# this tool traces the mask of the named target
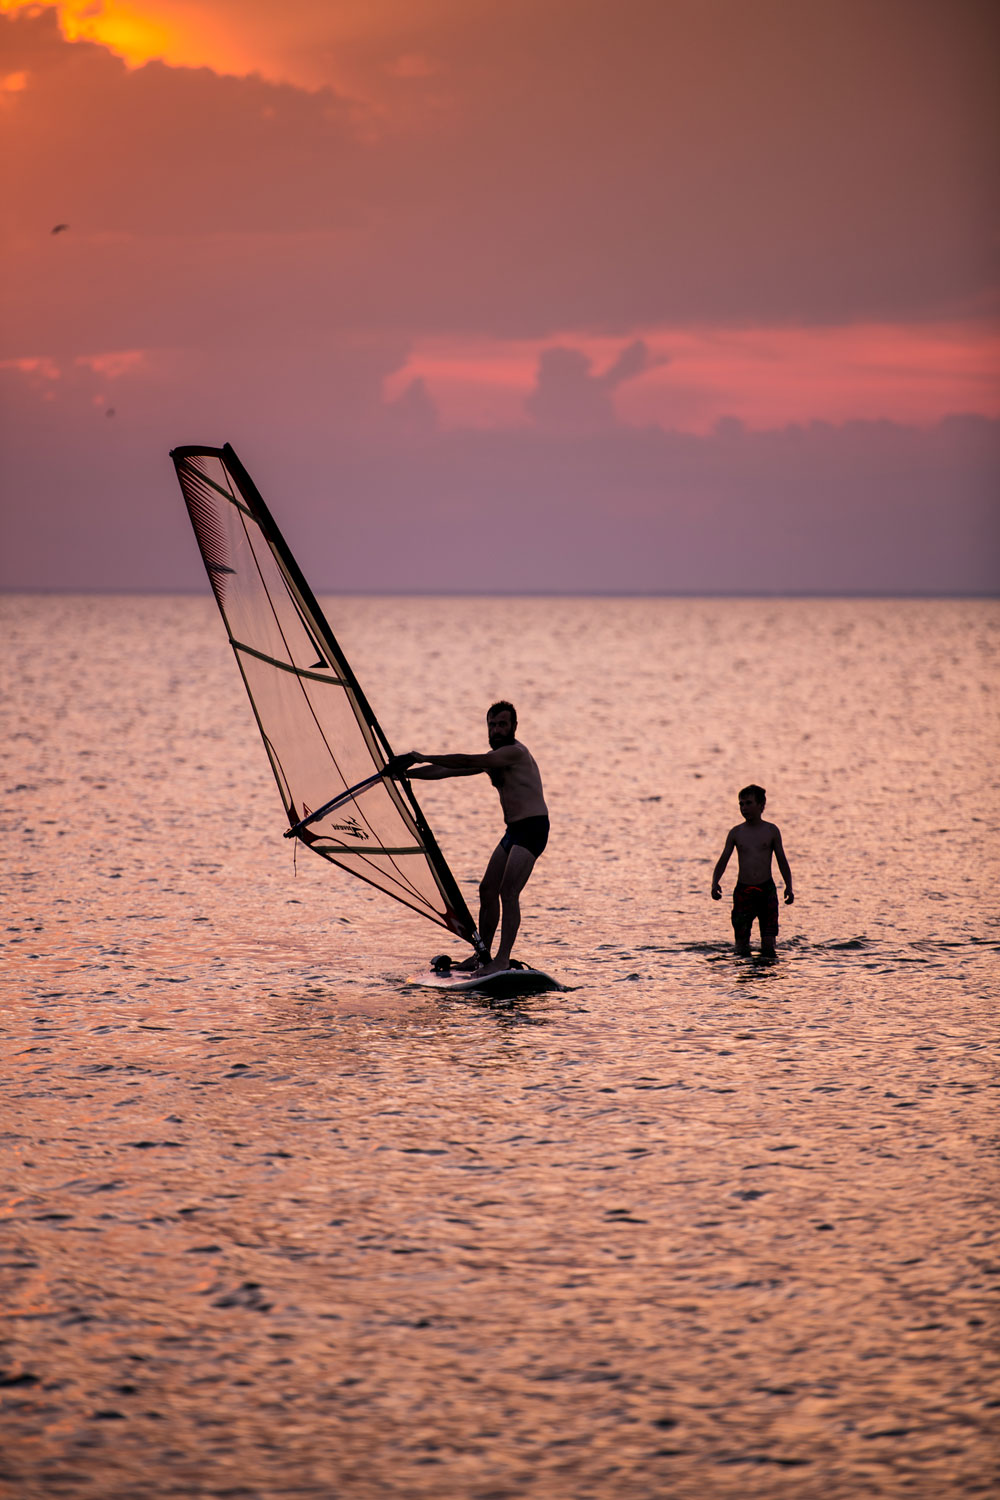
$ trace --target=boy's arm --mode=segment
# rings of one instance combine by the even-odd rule
[[[722,900],[720,881],[735,846],[734,830],[730,830],[727,836],[723,850],[713,872],[711,894],[713,900]]]
[[[778,867],[784,882],[784,900],[786,904],[792,904],[794,900],[794,895],[792,887],[792,877],[789,864],[784,851],[780,831],[775,824],[773,848]]]

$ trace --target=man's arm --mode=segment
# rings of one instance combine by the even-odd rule
[[[431,765],[427,764],[393,774],[404,775],[408,779],[432,780],[479,774],[478,768],[468,769],[450,769],[437,765]]]
[[[713,872],[711,894],[713,900],[722,900],[722,895],[720,882],[735,846],[734,830],[730,830],[727,836],[723,850]]]
[[[433,780],[461,776],[467,776],[504,768],[517,758],[518,746],[506,746],[497,750],[475,755],[463,754],[429,755],[414,751],[392,757],[386,768],[388,774],[397,778],[405,776],[409,779]]]
[[[475,770],[454,770],[434,765],[426,764],[413,769],[416,762],[426,759],[412,751],[408,754],[397,754],[391,758],[386,767],[386,773],[396,779],[442,779],[448,777],[477,774]]]
[[[476,754],[450,753],[433,755],[415,751],[410,752],[415,761],[423,762],[432,767],[440,768],[451,774],[471,774],[506,769],[517,761],[522,753],[520,746],[508,745],[487,752]]]
[[[791,905],[794,900],[790,867],[784,851],[780,831],[775,824],[773,850],[777,861],[778,867],[784,882],[784,902]]]

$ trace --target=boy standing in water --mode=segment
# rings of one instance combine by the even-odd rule
[[[778,826],[761,820],[767,796],[763,788],[752,784],[739,791],[739,808],[745,822],[730,830],[723,850],[713,872],[711,895],[714,900],[722,900],[720,881],[734,848],[738,854],[738,880],[733,892],[732,922],[734,930],[736,953],[744,955],[749,954],[752,922],[758,918],[762,956],[775,957],[775,941],[778,931],[778,904],[776,887],[771,873],[771,856],[775,855],[784,883],[784,902],[790,905],[794,899],[791,874]]]

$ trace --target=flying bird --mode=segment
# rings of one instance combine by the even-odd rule
[[[69,230],[70,226],[68,223],[59,223],[52,228],[51,233],[53,235]]]
[[[115,408],[111,407],[106,409],[105,414],[106,418],[111,418],[115,416]]]

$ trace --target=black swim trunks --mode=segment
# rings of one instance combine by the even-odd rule
[[[515,845],[525,848],[536,858],[543,852],[548,840],[550,825],[549,816],[532,816],[508,824],[500,846],[509,852]]]
[[[759,921],[759,929],[761,938],[778,936],[778,897],[774,880],[770,879],[760,885],[737,883],[733,891],[732,924],[738,941],[749,940],[752,924],[755,918]]]

